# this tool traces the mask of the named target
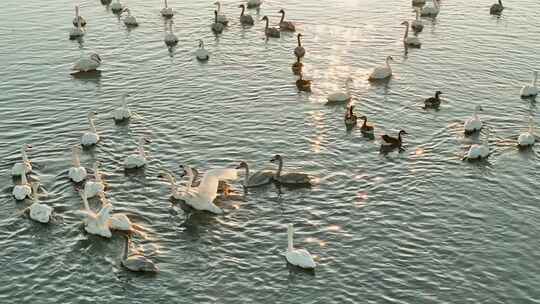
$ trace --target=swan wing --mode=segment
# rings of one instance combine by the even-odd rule
[[[316,265],[311,255],[307,250],[303,249],[295,249],[297,250],[289,251],[286,255],[287,261],[293,265],[298,266],[303,268],[312,269],[316,267]]]
[[[211,196],[216,194],[217,192],[219,180],[232,180],[237,179],[238,176],[237,169],[224,168],[222,169],[212,169],[205,173],[198,188],[200,194],[206,194]]]

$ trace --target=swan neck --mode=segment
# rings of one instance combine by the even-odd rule
[[[419,21],[419,10],[417,10],[419,9],[415,10],[415,20],[418,21]]]
[[[534,87],[536,87],[537,80],[538,76],[538,74],[539,73],[535,72],[533,73],[533,77],[531,85]]]
[[[409,28],[408,24],[406,24],[406,28],[404,36],[404,40],[408,38]]]
[[[28,183],[26,176],[26,172],[23,172],[21,175],[21,184],[23,185],[27,185]]]
[[[126,240],[124,244],[123,253],[123,260],[126,260],[128,256],[129,240],[127,236],[125,239]]]
[[[280,22],[281,23],[284,21],[285,17],[285,12],[283,11],[280,13],[282,14]]]
[[[293,243],[293,228],[294,227],[290,226],[288,228],[288,251],[292,251],[294,250]]]
[[[101,173],[100,173],[98,168],[96,164],[94,167],[94,168],[95,181],[97,182],[101,182]]]
[[[79,18],[79,7],[77,4],[75,7],[75,16],[78,20]]]
[[[242,11],[241,9],[241,16],[240,14],[241,17],[244,16],[245,11],[245,7],[243,6],[241,6]]]
[[[186,191],[189,191],[191,189],[193,181],[195,177],[190,167],[187,171],[188,182],[186,186]]]
[[[77,168],[80,167],[80,160],[78,150],[77,148],[73,148],[72,154],[72,158],[73,166]]]
[[[245,170],[245,178],[244,183],[247,187],[248,183],[250,174],[248,165],[246,165]]]
[[[89,116],[88,119],[90,127],[90,131],[93,133],[97,133],[96,132],[95,124],[94,124],[92,116]]]
[[[83,192],[83,194],[81,195],[83,202],[84,207],[86,211],[90,212],[90,208],[89,206],[87,197],[85,193],[84,194],[84,190],[82,190]]]
[[[268,18],[264,20],[266,21],[265,29],[268,30],[269,26],[269,22]]]
[[[165,5],[165,8],[168,8],[168,1],[166,0],[164,1]]]
[[[366,127],[367,125],[367,117],[364,117],[363,121],[364,119],[363,123],[363,127]]]
[[[277,178],[279,178],[281,174],[283,166],[283,160],[281,159],[279,159],[278,168],[276,175]]]
[[[140,157],[145,158],[144,144],[144,140],[141,139],[139,142],[138,148]]]
[[[297,37],[298,42],[298,46],[301,47],[302,46],[301,41],[301,37],[299,34]]]
[[[26,147],[23,147],[21,150],[22,160],[24,164],[28,163],[28,158],[26,152]]]
[[[221,4],[218,0],[217,5],[217,10],[219,14],[221,11]]]

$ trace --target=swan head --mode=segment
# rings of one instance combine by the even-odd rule
[[[359,117],[359,119],[366,120],[367,120],[367,116],[363,115]]]
[[[204,48],[204,43],[202,39],[198,39],[199,44],[199,48]]]
[[[386,61],[389,62],[393,61],[393,57],[391,56],[387,56]]]
[[[182,171],[180,174],[180,178],[182,178],[186,176],[186,175],[190,175],[193,176],[193,170],[187,165],[179,165],[179,166]]]
[[[435,92],[435,96],[437,97],[443,94],[440,90],[439,90]]]
[[[398,134],[398,135],[402,136],[400,135],[408,135],[408,133],[404,130],[400,130]]]
[[[248,166],[246,162],[245,161],[241,161],[240,164],[235,168],[238,169],[243,169],[248,168]]]
[[[276,162],[282,161],[282,159],[281,155],[277,154],[269,161],[273,163]]]
[[[285,13],[283,9],[281,9],[277,12],[283,14]]]
[[[87,115],[88,119],[93,119],[97,114],[98,113],[94,111],[90,111]]]
[[[262,21],[269,21],[268,17],[267,16],[263,16],[261,20]]]
[[[483,111],[483,109],[481,105],[477,105],[475,108],[475,111]]]
[[[404,21],[400,24],[402,25],[406,25],[408,27],[409,26],[409,22],[408,21]]]
[[[245,9],[245,5],[243,4],[241,4],[237,7]]]

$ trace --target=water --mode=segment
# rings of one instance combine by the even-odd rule
[[[1,162],[0,227],[1,303],[78,303],[127,301],[137,303],[171,302],[202,303],[466,303],[540,303],[538,200],[538,151],[518,152],[514,143],[532,115],[538,125],[537,105],[519,98],[519,87],[530,80],[531,69],[540,67],[535,43],[540,37],[537,0],[509,1],[501,19],[489,16],[490,1],[442,1],[440,16],[433,22],[426,20],[421,49],[403,52],[401,21],[414,18],[409,1],[267,1],[256,19],[268,14],[272,23],[277,23],[281,6],[305,37],[305,77],[314,80],[312,94],[297,93],[291,69],[295,39],[291,33],[265,43],[260,20],[252,29],[242,29],[237,23],[237,2],[224,1],[224,10],[233,24],[216,40],[211,32],[212,1],[169,1],[176,11],[175,31],[181,41],[171,54],[163,43],[164,20],[159,16],[159,1],[125,1],[141,25],[130,32],[99,0],[82,0],[81,14],[89,20],[83,44],[68,40],[73,1],[4,0],[0,10],[0,76]],[[286,169],[307,171],[318,183],[311,189],[278,191],[272,186],[249,194],[247,200],[222,203],[226,215],[188,214],[168,200],[168,186],[157,177],[160,168],[176,169],[179,163],[203,169],[235,165],[245,159],[254,169],[273,168],[268,159],[278,152],[284,156]],[[82,161],[87,168],[99,159],[110,187],[107,193],[117,212],[126,212],[145,232],[133,237],[134,246],[153,244],[160,250],[153,258],[162,270],[157,276],[129,274],[120,265],[123,238],[116,234],[110,241],[83,234],[77,212],[83,206],[67,176],[71,147],[87,127],[86,113],[98,110],[96,123],[103,140],[95,150],[83,154]],[[36,165],[35,174],[50,194],[41,201],[56,208],[57,223],[40,226],[19,215],[30,202],[15,202],[10,195],[12,186],[9,171],[23,142],[34,145],[29,155]],[[407,130],[405,153],[379,154],[379,142],[364,139],[358,130],[347,134],[343,122],[344,106],[325,106],[325,95],[343,87],[349,74],[355,79],[351,89],[358,112],[369,116],[379,135]],[[462,124],[478,103],[485,108],[481,115],[487,126],[479,139],[487,138],[494,153],[485,164],[460,161],[473,139],[462,136]],[[286,268],[286,223],[295,223],[297,245],[315,254],[318,267],[314,276]],[[97,51],[104,60],[100,79],[73,79],[69,69],[82,52]],[[121,161],[134,150],[138,136],[150,137],[148,168],[142,173],[125,176]],[[371,69],[391,54],[395,59],[393,78],[387,85],[370,85],[366,79]],[[124,92],[137,116],[129,125],[115,126],[107,113],[117,107]],[[445,92],[441,111],[422,111],[420,102],[437,90]],[[208,64],[197,63],[193,54],[201,37],[212,55]]]

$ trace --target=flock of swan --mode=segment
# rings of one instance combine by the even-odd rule
[[[228,184],[237,179],[240,171],[244,173],[243,186],[245,190],[274,183],[289,186],[309,187],[313,182],[308,174],[292,172],[283,172],[283,156],[275,155],[270,161],[277,164],[277,171],[265,170],[251,173],[248,164],[242,160],[236,168],[219,168],[211,169],[201,174],[194,168],[184,165],[179,166],[180,174],[185,183],[177,183],[174,173],[168,170],[161,170],[160,177],[169,183],[172,197],[197,210],[206,211],[216,214],[222,214],[223,210],[215,204],[216,200],[225,199],[232,196]],[[80,145],[74,145],[72,149],[72,164],[68,171],[69,179],[74,183],[82,186],[78,192],[81,198],[83,208],[78,212],[83,218],[84,230],[88,233],[110,239],[114,231],[134,232],[133,224],[126,214],[113,213],[113,206],[105,195],[107,187],[100,173],[98,163],[93,163],[92,175],[81,165],[80,156],[84,149],[99,145],[101,139],[94,123],[96,113],[90,112],[87,117],[89,126],[80,139]],[[34,171],[27,154],[30,145],[24,145],[21,149],[21,161],[13,165],[11,173],[17,182],[13,189],[12,193],[16,200],[32,199],[32,204],[25,210],[31,219],[41,223],[49,223],[53,215],[53,208],[38,201],[41,195],[39,182],[30,182],[27,175]],[[432,5],[425,5],[426,0],[411,0],[417,14],[415,20],[401,22],[405,29],[403,42],[406,47],[421,47],[421,42],[417,35],[424,29],[421,17],[436,17],[440,11],[439,0],[432,0]],[[293,239],[293,224],[288,224],[288,244],[285,256],[289,264],[308,269],[314,269],[316,265],[313,258],[307,250],[294,248]],[[156,272],[160,269],[148,258],[143,255],[129,252],[130,237],[126,237],[122,263],[128,270]],[[295,84],[300,91],[310,91],[312,81],[303,79],[302,70],[303,65],[302,60],[307,53],[301,42],[302,34],[297,33],[297,45],[293,52],[296,59],[292,66],[293,73],[299,77]],[[136,153],[125,156],[124,165],[125,170],[136,170],[148,166],[144,146],[151,141],[141,136]],[[374,126],[368,123],[366,116],[356,117],[353,105],[348,105],[344,120],[347,129],[356,127],[358,118],[363,121],[359,128],[364,135],[374,137]],[[267,38],[279,37],[282,31],[295,32],[296,28],[293,22],[285,20],[285,12],[282,8],[279,27],[271,27],[267,15],[261,19],[266,22],[264,32]],[[94,52],[89,57],[81,58],[74,64],[73,69],[81,73],[95,72],[103,60]],[[466,137],[481,131],[484,125],[479,115],[482,107],[477,105],[472,116],[464,122],[463,126]],[[125,25],[131,27],[140,25],[135,16],[131,15],[129,8],[117,0],[109,5],[113,13],[121,15],[126,14],[123,20]],[[471,145],[463,159],[471,160],[486,159],[490,153],[487,141]],[[215,2],[216,8],[210,30],[219,35],[230,22],[222,10],[220,2]],[[368,78],[372,81],[388,80],[392,75],[391,63],[393,59],[388,56],[384,65],[373,69]],[[401,129],[396,137],[382,134],[382,150],[402,150],[403,140],[402,136],[408,133]],[[86,19],[80,15],[79,6],[75,6],[75,17],[72,22],[75,27],[69,32],[70,39],[77,39],[85,34]],[[244,26],[254,25],[254,18],[246,13],[246,8],[259,8],[262,4],[261,0],[250,0],[245,4],[238,5],[241,10],[239,21]],[[111,113],[115,122],[128,122],[133,115],[123,95],[121,105]],[[349,87],[353,78],[348,78],[346,82],[347,92],[333,92],[327,96],[328,103],[349,103],[352,98]],[[519,147],[531,147],[536,141],[531,118],[528,131],[519,135],[517,142]],[[522,98],[533,98],[539,93],[536,84],[538,74],[534,71],[532,83],[522,87],[520,94]],[[436,91],[433,97],[424,100],[425,108],[438,108],[441,102],[442,91]],[[169,22],[164,41],[170,48],[179,42],[172,29],[172,22]],[[203,61],[209,60],[210,54],[204,47],[204,42],[199,39],[199,48],[194,52],[197,59]],[[175,12],[165,0],[160,14],[168,20],[174,17]],[[500,14],[504,8],[500,0],[490,8],[490,14]],[[101,208],[96,211],[91,209],[88,200],[96,197],[101,203]],[[414,36],[409,36],[409,28],[414,32]]]

